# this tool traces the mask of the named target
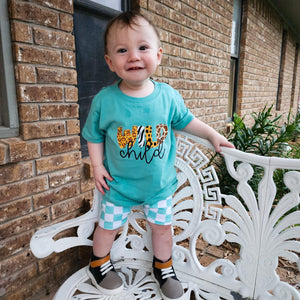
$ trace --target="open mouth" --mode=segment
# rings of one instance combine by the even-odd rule
[[[140,70],[144,68],[141,67],[132,67],[128,69],[129,71],[134,70]]]

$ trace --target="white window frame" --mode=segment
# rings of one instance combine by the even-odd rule
[[[241,17],[242,4],[242,0],[234,0],[233,3],[233,18],[232,22],[231,41],[231,56],[233,57],[237,57],[239,56],[240,38],[240,32],[241,20],[240,15]]]
[[[120,0],[89,0],[92,2],[99,3],[97,4],[103,5],[118,11],[122,11],[122,5]]]
[[[4,138],[11,137],[19,135],[19,131],[18,108],[17,103],[13,61],[12,54],[10,31],[10,25],[8,11],[7,0],[1,0],[0,3],[0,68],[1,72],[0,79],[0,138]]]
[[[227,122],[231,122],[233,120],[233,116],[237,109],[237,96],[238,80],[239,58],[240,47],[241,35],[242,9],[242,0],[233,0],[233,18],[232,22],[231,41],[231,50],[230,73],[229,92],[228,99]]]
[[[128,1],[120,0],[74,0],[74,4],[80,5],[91,9],[94,10],[102,12],[108,15],[115,16],[121,12],[124,11],[128,10],[130,6],[130,4],[128,4]]]

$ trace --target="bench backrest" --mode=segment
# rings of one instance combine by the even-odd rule
[[[203,151],[213,147],[206,141],[187,134],[177,133],[177,152],[176,165],[178,177],[178,188],[173,198],[173,228],[174,232],[173,261],[176,269],[180,274],[180,279],[188,283],[198,296],[200,283],[221,294],[226,294],[225,290],[238,292],[244,297],[250,297],[256,299],[300,299],[300,294],[295,288],[281,281],[276,272],[278,257],[282,256],[291,261],[297,263],[300,270],[300,260],[297,254],[300,250],[300,211],[291,211],[295,206],[299,205],[300,179],[300,160],[258,156],[227,148],[221,148],[230,175],[236,180],[238,196],[221,194],[217,175]],[[98,218],[101,195],[96,189],[93,206],[89,212],[75,219],[56,224],[38,231],[31,240],[31,248],[36,257],[45,257],[53,252],[59,252],[75,246],[92,245],[91,236]],[[139,269],[143,265],[151,265],[152,257],[151,233],[140,207],[136,207],[131,213],[126,224],[114,244],[112,252],[112,259]],[[239,259],[234,262],[224,258],[220,258],[205,266],[200,263],[201,253],[198,246],[200,240],[210,245],[219,246],[225,241],[238,244],[240,248]],[[278,199],[275,208],[276,186],[273,179],[274,169],[289,169],[284,178],[284,183],[289,190],[282,199]],[[253,177],[253,165],[260,166],[263,176],[258,186],[258,191],[254,192],[248,181]],[[72,227],[77,227],[77,237],[65,237],[58,240],[52,239],[57,233]],[[225,208],[222,203],[226,203]]]

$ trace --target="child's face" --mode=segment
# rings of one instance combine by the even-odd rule
[[[152,27],[147,21],[142,18],[136,20],[137,25],[132,25],[131,27],[118,24],[113,25],[110,30],[107,40],[107,54],[105,55],[105,59],[111,71],[115,72],[118,76],[128,83],[135,85],[142,85],[155,71],[158,65],[160,64],[162,55],[162,50],[159,45],[159,41],[154,29]]]

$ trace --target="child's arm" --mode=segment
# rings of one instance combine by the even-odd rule
[[[196,118],[195,118],[182,130],[193,135],[209,140],[214,147],[217,152],[221,152],[220,146],[230,147],[231,148],[235,148],[233,144],[232,144],[223,136],[213,129],[213,128]]]
[[[104,195],[105,193],[104,189],[109,190],[109,188],[106,182],[106,179],[110,181],[114,180],[113,179],[107,171],[104,165],[103,166],[104,154],[104,143],[93,143],[87,142],[89,154],[94,173],[96,188]]]

